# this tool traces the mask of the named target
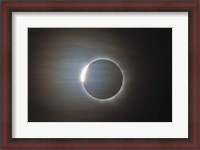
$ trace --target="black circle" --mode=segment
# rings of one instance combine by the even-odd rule
[[[113,62],[109,60],[101,59],[95,61],[90,64],[89,65],[87,70],[85,82],[84,80],[83,85],[85,89],[91,96],[96,98],[99,99],[107,99],[112,97],[117,94],[120,89],[122,85],[123,80],[123,76],[121,71],[119,67]]]

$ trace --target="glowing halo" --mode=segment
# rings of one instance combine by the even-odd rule
[[[82,70],[80,78],[81,82],[83,82],[87,79],[86,78],[88,67],[89,65],[86,65]]]
[[[101,102],[109,100],[109,101],[114,99],[116,97],[122,94],[122,92],[124,88],[124,81],[125,83],[124,79],[125,81],[124,77],[124,73],[120,66],[116,62],[109,58],[97,58],[93,60],[88,63],[81,71],[80,80],[82,84],[82,86],[87,95],[91,98],[95,100],[101,101]],[[109,98],[105,99],[100,99],[93,96],[89,93],[88,92],[85,88],[84,85],[85,80],[86,82],[87,72],[89,68],[89,65],[98,60],[107,60],[112,62],[117,65],[120,69],[122,74],[122,83],[121,87],[117,93],[113,96]]]

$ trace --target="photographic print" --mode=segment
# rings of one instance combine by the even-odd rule
[[[28,122],[172,122],[172,28],[28,28]]]
[[[1,148],[6,149],[95,149],[103,148],[108,149],[191,149],[195,150],[199,148],[199,93],[198,75],[199,67],[199,3],[195,0],[161,1],[147,1],[131,0],[127,2],[109,0],[105,1],[65,1],[54,2],[49,0],[43,1],[14,1],[9,0],[1,2],[2,10],[2,46],[1,65],[2,111],[1,120],[2,124],[1,137]]]

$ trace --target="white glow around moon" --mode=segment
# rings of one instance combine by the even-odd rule
[[[80,80],[82,83],[83,88],[84,90],[87,94],[89,96],[93,99],[98,100],[103,100],[101,99],[99,99],[92,96],[88,93],[84,86],[84,82],[86,81],[87,76],[87,72],[90,64],[98,60],[107,60],[112,62],[116,64],[120,69],[122,73],[122,76],[124,76],[124,73],[120,66],[114,61],[112,59],[108,58],[97,58],[87,64],[82,70],[80,76]],[[111,100],[116,99],[114,98],[118,95],[121,95],[123,93],[124,87],[124,79],[123,77],[122,85],[120,89],[117,94],[114,95],[114,96],[107,99],[103,99],[105,100]],[[100,101],[103,102],[105,101]]]
[[[81,82],[84,82],[86,80],[86,76],[88,68],[89,65],[85,66],[82,70],[80,78]]]

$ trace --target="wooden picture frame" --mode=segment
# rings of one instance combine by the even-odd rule
[[[53,1],[49,0],[43,1],[21,1],[8,0],[2,2],[2,42],[1,59],[2,61],[0,75],[1,73],[1,87],[2,91],[1,95],[1,113],[2,111],[1,120],[1,139],[2,141],[1,148],[10,149],[25,148],[29,149],[34,148],[70,148],[90,149],[107,148],[119,148],[123,149],[128,148],[137,149],[141,148],[156,149],[161,149],[165,148],[172,149],[180,149],[187,150],[189,149],[196,150],[200,148],[199,135],[199,120],[200,122],[199,113],[199,87],[198,83],[199,65],[199,24],[199,0],[183,0],[167,1],[163,0],[157,1],[158,0],[144,1],[135,0],[123,1],[86,1],[88,0],[82,1],[81,0],[75,1]],[[174,138],[162,138],[158,139],[152,138],[135,138],[131,139],[119,138],[121,139],[109,138],[98,139],[86,138],[82,139],[78,138],[72,139],[54,138],[22,138],[16,139],[12,138],[12,64],[12,12],[72,12],[70,11],[77,12],[130,12],[189,12],[189,80],[189,133],[189,138],[178,139]]]

